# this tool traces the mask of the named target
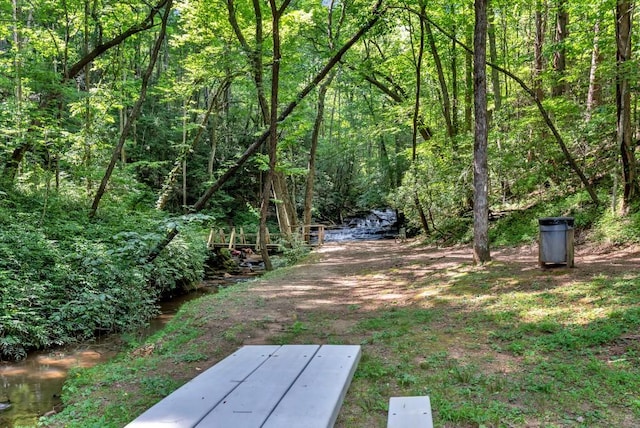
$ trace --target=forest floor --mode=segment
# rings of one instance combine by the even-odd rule
[[[155,401],[245,344],[313,343],[362,344],[364,353],[337,422],[338,427],[385,427],[388,397],[402,395],[431,395],[435,426],[448,427],[509,426],[601,426],[636,427],[640,418],[640,337],[639,246],[617,248],[584,244],[576,246],[574,267],[539,268],[537,259],[538,245],[492,249],[493,261],[484,266],[473,266],[470,246],[439,248],[421,246],[414,242],[397,243],[387,240],[328,244],[314,251],[304,262],[189,303],[164,332],[129,352],[120,369],[98,369],[81,382],[68,399],[70,405],[61,416],[62,425],[50,420],[51,426],[66,426],[64,413],[95,413],[95,406],[87,407],[87,402],[99,402],[103,420],[114,420],[116,413],[130,420]]]

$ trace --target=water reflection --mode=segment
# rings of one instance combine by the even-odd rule
[[[101,344],[97,343],[89,346],[104,348],[102,350],[85,348],[81,349],[71,349],[37,353],[31,355],[23,361],[12,363],[1,363],[0,368],[0,378],[2,382],[2,391],[0,395],[2,401],[10,399],[12,407],[0,413],[0,426],[4,427],[25,426],[36,426],[38,417],[43,414],[52,411],[60,405],[60,395],[64,381],[69,370],[74,367],[89,367],[114,356],[118,350],[114,348],[110,349]]]

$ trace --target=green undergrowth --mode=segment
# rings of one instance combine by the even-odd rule
[[[594,205],[586,191],[579,191],[557,196],[533,201],[528,205],[506,206],[493,209],[489,228],[489,236],[492,246],[508,246],[532,243],[538,239],[538,219],[544,217],[560,217],[565,216],[574,218],[574,226],[578,234],[582,236],[588,235],[590,241],[611,244],[627,244],[640,242],[640,211],[633,211],[627,215],[622,215],[618,209],[614,212],[611,208],[607,193],[599,195],[601,203],[599,206]],[[473,222],[470,216],[447,218],[433,234],[425,239],[425,243],[468,243],[473,241]]]
[[[357,303],[345,304],[339,313],[319,307],[296,312],[267,341],[274,344],[305,343],[361,344],[363,353],[337,422],[339,427],[372,427],[385,426],[389,396],[426,395],[430,396],[435,426],[464,427],[506,427],[510,426],[635,427],[640,419],[640,345],[637,334],[640,328],[638,272],[624,271],[579,275],[579,269],[524,269],[520,266],[496,261],[480,268],[461,262],[439,268],[407,285],[415,295],[409,304],[392,301],[376,309]],[[251,322],[233,319],[231,308],[256,313],[269,304],[250,292],[254,286],[291,277],[286,268],[258,281],[240,285],[187,304],[165,330],[148,340],[154,351],[145,357],[130,351],[106,365],[75,372],[65,386],[64,398],[67,406],[61,414],[42,423],[54,427],[121,426],[194,374],[193,366],[225,357],[257,330],[265,329],[275,320],[257,317]]]
[[[150,210],[146,212],[135,211],[126,201],[103,208],[95,219],[89,219],[87,200],[69,195],[54,195],[10,193],[3,192],[0,196],[0,323],[0,359],[20,359],[29,350],[61,345],[114,331],[121,331],[141,326],[157,313],[156,302],[161,295],[189,286],[202,280],[206,251],[205,236],[195,217],[173,217]],[[181,232],[153,263],[146,263],[145,258],[153,247],[162,239],[168,229],[178,227]]]

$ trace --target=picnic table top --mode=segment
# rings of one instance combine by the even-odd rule
[[[130,423],[127,428],[157,427],[161,428],[222,427],[246,428],[261,427],[303,427],[308,428],[333,426],[358,363],[361,352],[359,345],[249,345],[243,347],[201,374],[159,402]]]

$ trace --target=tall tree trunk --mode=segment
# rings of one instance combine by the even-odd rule
[[[437,58],[436,63],[440,63],[432,33],[425,20],[426,0],[420,1],[420,9],[419,20],[420,28],[418,52],[415,66],[416,90],[414,100],[412,144],[413,193],[414,204],[419,215],[424,233],[428,235],[430,232],[429,224],[419,197],[418,186],[417,157],[417,140],[419,124],[418,119],[420,116],[420,103],[421,87],[422,61],[424,50],[425,35],[428,37],[434,59]],[[441,65],[437,68],[443,93],[443,98],[448,99],[448,95]],[[450,120],[447,121],[448,107],[445,107],[445,119],[447,123],[448,136],[451,138],[452,128]]]
[[[183,210],[187,210],[187,158],[185,155],[182,160],[182,206]],[[183,101],[182,136],[182,147],[186,147],[187,141],[187,133],[188,105],[189,101],[187,97]]]
[[[598,68],[602,58],[599,48],[599,22],[596,22],[594,26],[594,30],[593,46],[589,78],[589,83],[586,106],[586,122],[590,121],[593,110],[600,104],[601,94],[601,86],[597,74]]]
[[[474,100],[475,124],[474,157],[474,260],[475,264],[482,264],[491,260],[488,233],[488,197],[489,177],[487,153],[488,137],[487,105],[486,90],[486,44],[487,22],[487,0],[475,0],[474,60]]]
[[[624,185],[623,198],[623,213],[628,213],[631,205],[638,197],[639,192],[637,175],[638,171],[632,141],[631,112],[631,94],[629,76],[630,70],[629,66],[631,59],[631,37],[633,1],[618,0],[616,7],[616,38],[617,42],[616,93],[617,119],[617,139],[621,153]]]
[[[533,83],[533,88],[538,99],[543,100],[544,98],[544,93],[542,85],[542,74],[544,70],[544,62],[543,51],[544,37],[546,29],[546,0],[537,0],[535,12],[535,29],[534,52]]]
[[[91,63],[89,62],[85,65],[84,72],[84,90],[86,93],[85,104],[84,145],[84,156],[83,161],[85,169],[87,173],[86,185],[87,195],[90,195],[93,188],[93,182],[91,178],[92,158],[92,144],[93,122],[92,117],[90,92],[91,88]],[[89,52],[89,29],[90,7],[89,0],[84,0],[84,14],[83,55],[86,56]]]
[[[464,109],[465,129],[467,132],[472,130],[473,85],[473,54],[469,52],[466,52],[465,57],[465,90],[464,95],[465,105]],[[466,35],[467,45],[470,45],[471,36],[468,32]],[[454,42],[455,38],[453,38]]]
[[[320,132],[324,116],[326,94],[336,73],[331,73],[327,78],[320,86],[318,92],[317,109],[311,139],[311,145],[309,154],[308,169],[305,186],[305,192],[303,218],[303,223],[305,240],[309,239],[310,230],[305,229],[312,223],[312,215],[315,174],[315,168],[316,156]]]
[[[566,64],[566,49],[565,44],[568,34],[568,22],[569,18],[567,10],[566,0],[557,0],[556,30],[555,35],[556,50],[554,51],[553,64],[555,75],[555,81],[552,90],[552,96],[560,96],[566,92],[568,86],[565,80]]]
[[[213,175],[215,162],[215,158],[217,153],[218,135],[219,118],[219,114],[215,114],[211,119],[208,124],[209,129],[210,147],[208,160],[207,171],[210,180],[213,180]],[[208,90],[206,99],[210,98],[210,94]]]
[[[22,42],[20,25],[21,13],[18,0],[12,0],[12,18],[13,22],[12,39],[15,51],[13,60],[14,76],[14,96],[16,100],[16,121],[15,125],[18,131],[16,134],[20,145],[14,149],[11,156],[5,164],[2,173],[2,180],[3,184],[9,185],[13,184],[18,172],[21,163],[27,151],[31,150],[31,146],[28,142],[24,140],[25,135],[23,131],[22,108],[23,97],[21,48]]]
[[[268,253],[267,240],[267,222],[269,202],[275,179],[277,159],[278,125],[278,105],[279,77],[281,56],[280,47],[280,35],[279,31],[280,19],[290,0],[284,0],[280,8],[276,5],[276,0],[269,0],[272,18],[273,57],[271,71],[271,91],[269,141],[268,147],[269,161],[269,169],[265,181],[263,189],[261,210],[260,211],[260,228],[259,232],[262,245],[260,249],[265,266],[266,271],[274,270]]]
[[[244,36],[240,27],[237,21],[235,9],[234,0],[226,0],[229,21],[236,36],[243,50],[249,59],[251,71],[255,86],[262,119],[264,124],[268,123],[270,115],[269,108],[269,104],[265,95],[263,71],[263,44],[264,40],[263,35],[263,22],[262,13],[259,0],[252,0],[255,18],[256,18],[255,31],[255,45],[252,49]]]
[[[451,103],[442,64],[433,35],[429,23],[424,20],[423,13],[420,14],[421,28],[425,28],[420,32],[424,31],[426,35],[436,68],[442,99],[441,99],[446,127],[447,133],[447,137],[454,141],[455,133],[451,116]]]
[[[489,0],[487,5],[488,21],[488,35],[490,59],[491,62],[497,64],[498,54],[497,56],[496,37],[495,13]],[[491,68],[492,90],[494,98],[494,107],[495,111],[500,110],[501,106],[502,98],[501,94],[499,72],[495,69]]]
[[[140,94],[128,118],[123,131],[120,136],[118,143],[114,149],[111,158],[93,202],[90,213],[90,218],[95,216],[100,202],[105,192],[112,173],[121,151],[124,145],[129,132],[138,116],[145,98],[150,78],[153,72],[158,56],[161,47],[166,34],[167,24],[172,6],[173,0],[167,0],[164,13],[162,17],[162,22],[159,34],[155,42],[147,68],[142,78]]]
[[[459,105],[458,72],[457,68],[458,66],[458,60],[456,47],[456,43],[452,40],[451,49],[451,72],[452,94],[452,124],[454,135],[457,136],[459,132],[459,120],[458,109]],[[452,32],[455,38],[457,29],[454,23],[452,28]],[[454,143],[457,147],[457,143],[454,136]]]

